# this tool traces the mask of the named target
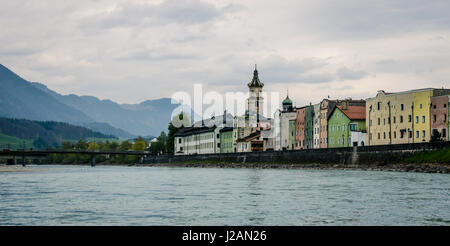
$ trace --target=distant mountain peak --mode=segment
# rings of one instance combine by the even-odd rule
[[[103,132],[113,132],[124,135],[147,136],[158,136],[162,131],[166,131],[172,116],[172,113],[180,104],[172,104],[170,98],[163,98],[150,100],[146,100],[138,104],[119,104],[111,100],[107,99],[102,100],[94,96],[85,95],[81,96],[74,94],[66,95],[62,95],[52,90],[42,83],[36,82],[31,83],[21,78],[3,65],[0,65],[0,101],[4,107],[0,107],[0,117],[12,117],[23,118],[33,120],[51,120],[86,126],[88,128]]]

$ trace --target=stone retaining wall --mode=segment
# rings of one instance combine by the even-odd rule
[[[308,164],[313,163],[336,164],[386,164],[399,162],[405,158],[419,152],[436,150],[450,147],[450,142],[437,142],[433,143],[425,143],[403,144],[389,145],[367,146],[340,148],[318,149],[279,151],[258,152],[238,153],[210,154],[181,156],[147,156],[144,163],[161,163],[184,162],[209,162],[244,163],[261,163]]]

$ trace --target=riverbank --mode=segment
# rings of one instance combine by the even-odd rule
[[[255,169],[294,169],[317,170],[350,170],[373,171],[407,172],[430,173],[450,174],[450,164],[432,163],[406,164],[388,164],[384,165],[376,164],[369,165],[359,164],[355,165],[341,164],[297,164],[253,163],[236,163],[214,162],[199,161],[195,163],[191,162],[160,163],[150,164],[123,164],[101,163],[96,164],[96,166],[113,166],[136,167],[174,167],[197,168],[229,168],[244,169],[248,168]],[[20,165],[0,165],[0,173],[5,172],[22,172],[33,171],[34,169],[29,166],[24,167]],[[44,164],[47,165],[72,165],[74,164],[58,164],[55,163],[51,164]],[[76,164],[74,165],[86,166],[91,166],[87,164]]]
[[[0,173],[5,172],[22,172],[29,171],[32,169],[25,167],[24,167],[21,165],[0,165]]]
[[[200,168],[246,168],[269,169],[315,169],[322,170],[354,170],[377,171],[413,172],[428,173],[437,173],[450,174],[450,165],[448,164],[420,163],[422,164],[391,164],[381,165],[377,164],[371,165],[357,164],[359,165],[337,164],[280,164],[258,163],[239,163],[203,162],[195,163],[179,162],[177,163],[137,164],[133,166],[166,167],[177,167]]]

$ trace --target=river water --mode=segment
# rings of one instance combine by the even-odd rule
[[[0,172],[0,225],[450,225],[450,175],[440,174],[364,171],[319,170],[257,169],[183,168],[107,166],[64,166],[29,166],[25,172]]]

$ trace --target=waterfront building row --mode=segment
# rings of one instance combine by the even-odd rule
[[[294,108],[293,102],[287,94],[276,114],[274,119],[263,117],[262,107],[264,100],[261,95],[264,84],[260,82],[257,71],[255,66],[253,78],[248,84],[250,97],[247,101],[247,109],[244,116],[234,116],[227,114],[209,119],[218,121],[211,127],[206,127],[202,120],[200,127],[190,127],[181,129],[175,136],[175,154],[197,154],[243,152],[279,150],[294,150],[318,148],[331,148],[372,145],[398,144],[424,142],[435,140],[449,141],[450,89],[426,88],[393,93],[378,91],[375,97],[362,100],[354,100],[350,98],[339,100],[324,99],[319,103]]]

